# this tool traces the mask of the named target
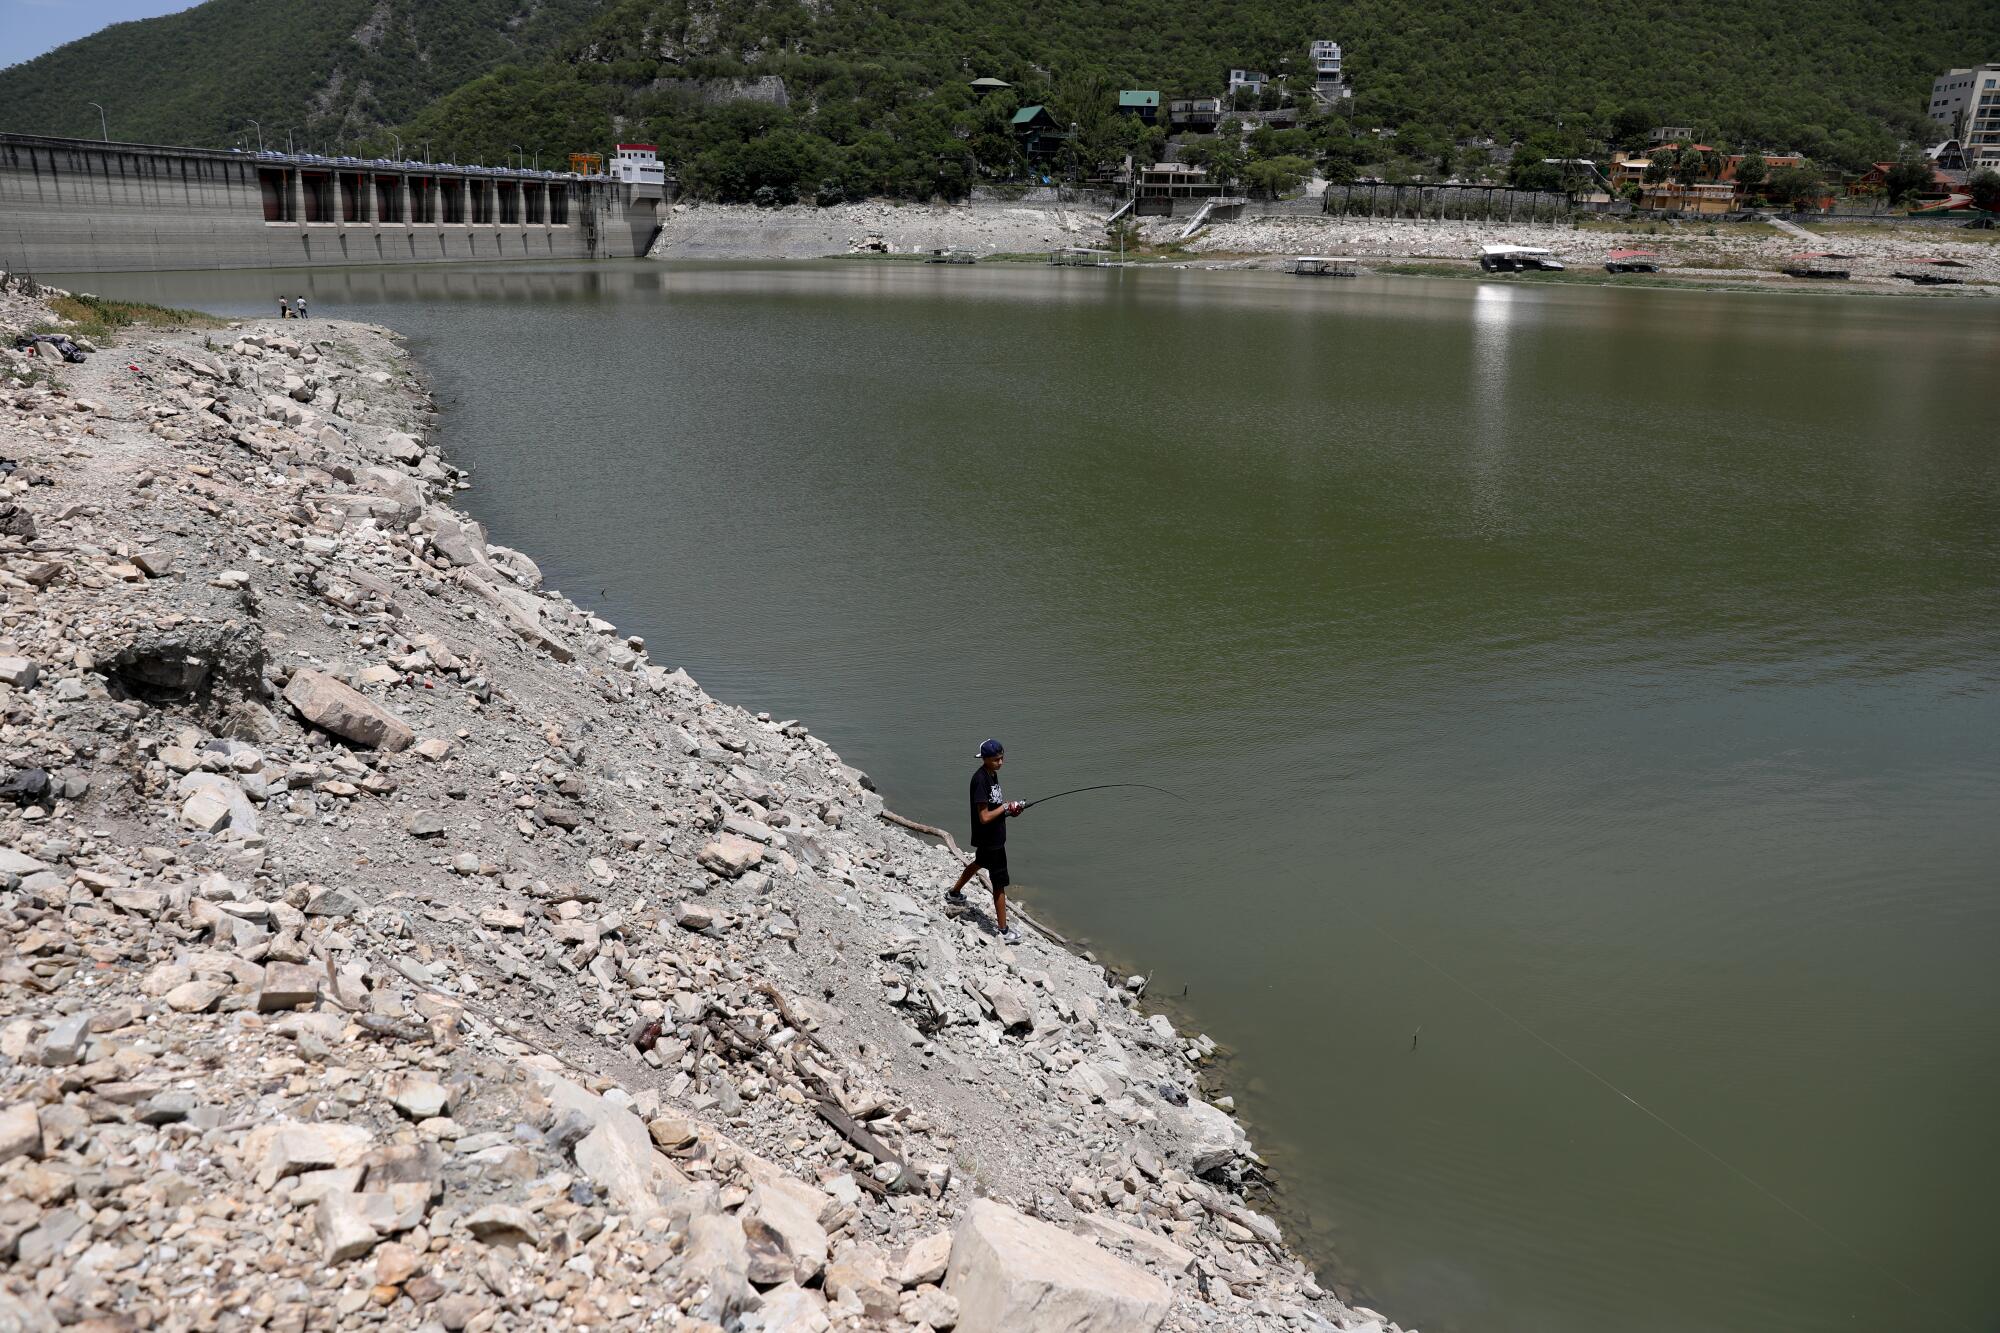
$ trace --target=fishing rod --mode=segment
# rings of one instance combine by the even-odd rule
[[[1159,792],[1179,800],[1187,800],[1183,795],[1164,788],[1143,783],[1113,783],[1100,784],[1067,790],[1024,803],[1023,810],[1045,802],[1084,792],[1116,788],[1137,788]]]

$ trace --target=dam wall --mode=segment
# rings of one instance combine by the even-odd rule
[[[637,257],[647,252],[673,188],[570,173],[175,147],[0,134],[0,267],[31,272],[109,272]]]

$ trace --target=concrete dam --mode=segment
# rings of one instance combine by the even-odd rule
[[[645,145],[622,145],[611,175],[143,145],[0,133],[0,269],[35,272],[149,271],[639,257],[650,248],[674,189]]]

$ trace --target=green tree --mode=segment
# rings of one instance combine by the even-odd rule
[[[1543,191],[1554,191],[1563,188],[1563,175],[1561,167],[1538,156],[1530,156],[1518,149],[1509,165],[1506,178],[1508,185],[1516,189]]]
[[[1650,130],[1661,123],[1655,108],[1648,104],[1634,103],[1620,108],[1612,117],[1609,131],[1612,141],[1619,145],[1642,145]]]
[[[1967,184],[1975,207],[1988,212],[2000,212],[2000,172],[1990,168],[1982,168],[1969,176]]]
[[[1890,166],[1885,179],[1885,191],[1891,205],[1900,204],[1930,185],[1933,178],[1931,163],[1920,153],[1906,153]]]
[[[1070,146],[1075,169],[1084,176],[1123,155],[1124,118],[1115,112],[1115,89],[1101,73],[1071,75],[1061,81],[1049,103],[1050,111],[1064,129],[1075,128]]]
[[[1206,168],[1211,181],[1226,188],[1242,177],[1247,162],[1240,144],[1232,135],[1190,136],[1183,140],[1180,151],[1180,160],[1194,166]]]
[[[1744,156],[1737,164],[1734,173],[1736,181],[1746,199],[1757,196],[1769,180],[1770,170],[1766,159],[1761,152],[1752,151]]]
[[[1825,194],[1825,179],[1820,170],[1809,161],[1798,166],[1783,168],[1772,173],[1767,192],[1769,197],[1795,209],[1803,209],[1815,205]]]
[[[1668,173],[1672,180],[1684,187],[1712,179],[1716,174],[1716,162],[1713,154],[1691,143],[1683,142],[1675,145],[1669,156]]]
[[[1297,188],[1311,171],[1311,165],[1305,158],[1294,156],[1281,156],[1251,161],[1243,169],[1243,178],[1253,193],[1275,199]]]

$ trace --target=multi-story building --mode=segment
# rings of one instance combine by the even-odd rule
[[[1341,45],[1335,41],[1322,39],[1311,42],[1309,46],[1309,58],[1314,80],[1313,91],[1321,101],[1331,101],[1352,96],[1352,89],[1344,74]]]
[[[1168,107],[1169,126],[1175,131],[1191,131],[1197,133],[1209,133],[1215,130],[1222,118],[1223,108],[1222,98],[1214,97],[1199,97],[1172,100]]]
[[[2000,167],[2000,65],[1988,65],[1981,71],[1979,88],[1975,90],[1976,99],[1969,104],[1966,119],[1966,133],[1963,137],[1966,152],[1972,168]]]
[[[1942,139],[1958,139],[1963,145],[1968,164],[1974,169],[1984,166],[2000,166],[2000,62],[1990,62],[1979,67],[1948,70],[1934,81],[1927,113],[1940,128]]]
[[[1227,83],[1227,92],[1232,97],[1240,91],[1246,91],[1253,95],[1261,95],[1269,79],[1264,72],[1235,68],[1228,70]]]

